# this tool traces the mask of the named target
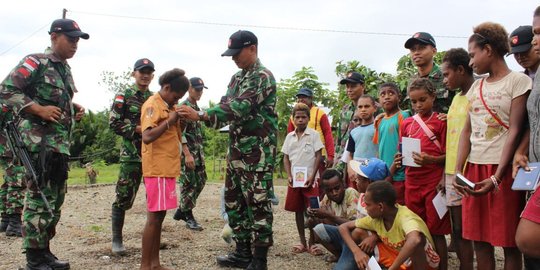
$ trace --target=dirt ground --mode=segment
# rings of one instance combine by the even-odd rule
[[[140,190],[133,208],[127,212],[124,230],[124,242],[129,254],[121,257],[113,256],[111,252],[111,234],[110,213],[111,203],[114,197],[114,185],[103,185],[99,186],[91,186],[69,187],[62,213],[62,217],[57,228],[57,236],[52,240],[51,250],[61,258],[69,260],[73,269],[139,269],[142,231],[146,218],[144,194],[144,185]],[[219,269],[215,261],[215,257],[233,250],[234,246],[226,243],[220,238],[223,222],[219,215],[220,207],[220,184],[207,184],[193,213],[205,229],[199,233],[186,228],[183,221],[172,220],[173,210],[169,211],[163,225],[162,242],[166,247],[160,251],[162,265],[175,269]],[[286,188],[279,185],[276,189],[281,204],[274,208],[274,244],[269,253],[269,269],[331,269],[333,264],[324,262],[322,256],[314,257],[306,253],[294,255],[290,252],[291,248],[298,240],[293,214],[283,210],[283,206]],[[25,258],[21,248],[21,239],[7,237],[0,233],[0,269],[18,269],[24,266]],[[457,269],[455,253],[450,253],[450,269]],[[501,262],[500,256],[498,256],[498,269]]]

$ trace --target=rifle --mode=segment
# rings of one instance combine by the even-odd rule
[[[34,184],[37,191],[40,195],[45,205],[47,211],[53,216],[52,210],[48,201],[43,193],[40,188],[40,182],[38,178],[29,153],[24,142],[23,141],[19,131],[13,121],[10,121],[5,124],[5,133],[7,137],[7,141],[9,146],[12,151],[14,156],[13,159],[18,158],[22,164],[25,168],[27,178],[27,182],[30,182],[33,186]]]

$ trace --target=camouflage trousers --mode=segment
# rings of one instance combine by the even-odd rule
[[[6,159],[0,159],[0,166],[5,169],[3,177],[4,181],[0,188],[0,213],[11,214],[22,214],[23,205],[24,201],[24,194],[25,184],[22,180],[25,174],[25,170],[23,166],[18,166],[13,164],[10,160]]]
[[[23,249],[44,249],[48,247],[50,240],[56,235],[56,226],[60,219],[61,215],[61,207],[64,203],[65,195],[67,191],[68,161],[67,155],[56,153],[52,153],[51,157],[47,159],[47,172],[44,183],[39,183],[41,191],[45,196],[49,203],[53,214],[52,216],[47,210],[44,202],[41,197],[37,186],[33,183],[27,182],[27,189],[24,202],[23,217]],[[37,165],[36,170],[39,176],[41,169]],[[34,163],[37,159],[37,155],[33,155]]]
[[[195,208],[197,199],[202,191],[206,183],[207,177],[205,166],[198,166],[193,170],[188,169],[182,166],[182,171],[181,175],[179,179],[180,192],[179,201],[179,208],[182,212],[186,212],[191,210]]]
[[[142,162],[121,162],[118,180],[116,186],[116,198],[113,207],[119,208],[123,210],[127,210],[131,209],[137,194],[139,187],[141,183],[142,175]]]
[[[260,172],[246,171],[239,169],[235,169],[227,168],[225,183],[225,207],[228,217],[229,224],[234,233],[233,239],[237,242],[251,242],[253,238],[253,246],[267,247],[273,245],[273,236],[272,231],[273,215],[271,205],[269,198],[269,193],[273,185],[272,172]]]

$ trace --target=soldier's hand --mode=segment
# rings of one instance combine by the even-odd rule
[[[60,108],[59,108],[55,106],[48,105],[50,106],[39,106],[42,107],[38,110],[37,115],[42,119],[46,121],[58,123],[58,121],[60,118],[62,113]]]
[[[187,168],[191,170],[195,169],[195,165],[193,156],[190,154],[185,156],[185,164]]]
[[[199,120],[199,117],[196,111],[192,108],[188,106],[184,105],[177,107],[177,111],[182,118],[183,116],[183,118],[195,121]]]
[[[85,113],[85,108],[78,104],[74,103],[75,110],[76,114],[75,115],[75,119],[77,122],[81,120]]]

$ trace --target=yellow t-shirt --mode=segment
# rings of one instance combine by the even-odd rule
[[[495,82],[488,82],[484,79],[479,79],[475,81],[466,95],[469,100],[469,113],[471,121],[471,148],[468,161],[477,164],[498,164],[508,135],[508,130],[496,121],[483,104],[481,100],[479,91],[482,80],[482,86],[483,98],[490,110],[497,115],[500,120],[507,125],[509,124],[511,103],[513,99],[526,93],[532,86],[532,81],[527,75],[513,71],[503,78]]]
[[[454,97],[448,112],[447,119],[446,151],[446,155],[445,174],[455,174],[455,168],[457,157],[458,147],[460,135],[464,127],[467,117],[467,111],[469,100],[468,102],[467,96],[458,93]]]
[[[159,138],[149,144],[142,143],[142,162],[143,176],[148,177],[172,177],[177,178],[180,174],[180,161],[181,137],[181,128],[177,125],[171,125],[169,129],[164,132]],[[161,97],[158,92],[149,98],[143,105],[141,111],[141,129],[144,133],[145,129],[157,127],[163,121],[167,120],[170,111],[174,110],[174,107],[170,109],[165,101]]]
[[[420,217],[406,207],[396,204],[398,211],[391,229],[387,231],[384,225],[383,219],[374,219],[369,216],[364,217],[355,221],[356,227],[367,230],[376,232],[382,243],[393,249],[400,251],[404,244],[408,233],[415,231],[421,232],[426,238],[431,246],[435,246],[426,224],[424,222]]]

